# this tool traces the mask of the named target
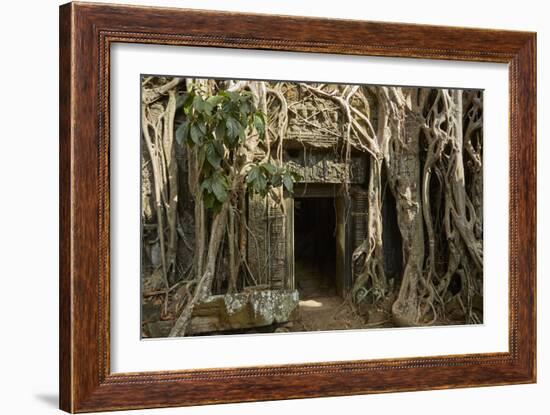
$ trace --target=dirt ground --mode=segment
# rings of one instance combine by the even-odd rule
[[[322,268],[316,270],[311,267],[301,267],[297,263],[297,284],[300,295],[299,308],[296,320],[282,325],[276,331],[286,331],[291,332],[359,329],[391,326],[388,313],[381,309],[376,309],[368,306],[361,309],[355,309],[336,293],[336,289],[334,285],[334,276],[329,273],[323,272]]]
[[[356,313],[347,305],[343,303],[343,299],[337,296],[331,296],[329,297],[320,297],[304,300],[300,300],[299,307],[298,319],[290,324],[289,331],[293,332],[300,331],[319,331],[332,330],[355,329],[363,328],[367,322],[364,317]]]

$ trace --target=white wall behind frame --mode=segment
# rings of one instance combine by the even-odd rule
[[[57,142],[58,36],[58,0],[29,0],[4,3],[2,13],[2,63],[0,67],[3,96],[0,105],[2,116],[2,161],[0,167],[3,195],[0,209],[3,237],[0,241],[1,276],[6,285],[0,303],[2,314],[2,352],[0,356],[2,399],[0,403],[1,412],[13,414],[57,414],[58,350],[57,310],[58,298],[57,268],[58,150]],[[122,412],[127,414],[230,415],[330,414],[349,413],[448,415],[482,414],[515,415],[519,413],[546,414],[550,405],[550,360],[546,351],[550,349],[549,333],[550,301],[544,300],[550,293],[550,284],[546,275],[550,270],[550,225],[546,212],[550,211],[550,200],[546,184],[550,181],[550,140],[543,139],[550,135],[548,118],[543,116],[549,112],[550,88],[547,82],[550,52],[547,2],[537,0],[486,2],[475,0],[445,3],[440,0],[415,1],[405,0],[374,2],[359,2],[355,0],[266,0],[260,1],[236,0],[131,0],[133,4],[162,5],[241,11],[449,25],[538,31],[538,110],[539,162],[538,269],[539,279],[538,384],[482,388],[254,403]],[[18,154],[25,154],[25,162],[21,164]]]

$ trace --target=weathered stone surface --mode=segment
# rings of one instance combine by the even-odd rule
[[[294,140],[320,147],[328,148],[334,146],[342,137],[342,128],[341,130],[342,119],[340,111],[337,105],[333,102],[327,99],[319,98],[313,101],[301,95],[294,97],[287,95],[287,100],[291,103],[289,112],[288,127],[284,140]]]
[[[367,165],[364,156],[355,155],[350,158],[349,162],[342,161],[331,152],[319,151],[311,151],[305,152],[302,149],[293,156],[285,152],[284,161],[286,166],[291,170],[301,176],[297,183],[323,183],[340,184],[346,181],[350,183],[362,183],[366,180],[367,174]]]
[[[211,296],[205,301],[196,305],[193,314],[188,331],[189,335],[218,331],[234,330],[266,326],[276,323],[284,323],[293,319],[293,314],[298,306],[298,291],[261,290],[241,293]]]
[[[165,285],[161,270],[157,268],[152,274],[143,277],[142,282],[143,280],[143,292],[153,292],[165,289]]]
[[[174,324],[174,321],[156,321],[158,322],[148,323],[146,326],[147,332],[148,330],[149,337],[153,338],[164,337],[168,337],[171,329]]]
[[[255,194],[250,194],[248,206],[248,225],[253,231],[253,237],[249,238],[248,249],[248,261],[251,272],[254,277],[257,284],[264,284],[269,287],[269,272],[268,270],[269,260],[267,256],[269,240],[267,232],[268,228],[267,207],[267,199]]]
[[[163,307],[159,304],[145,303],[143,305],[142,303],[141,317],[141,321],[144,322],[150,322],[160,320],[161,311],[161,307]]]

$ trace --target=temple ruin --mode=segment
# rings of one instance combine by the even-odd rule
[[[349,93],[347,105],[360,114],[352,121],[339,97],[323,92],[332,88],[323,84],[315,89],[305,84],[290,82],[277,83],[277,89],[270,89],[270,82],[249,82],[247,88],[263,102],[266,121],[267,146],[252,145],[252,156],[257,160],[274,155],[281,165],[295,174],[292,192],[280,185],[264,195],[249,191],[236,202],[237,209],[227,212],[228,230],[221,238],[210,289],[189,310],[189,325],[184,335],[224,333],[292,331],[325,329],[312,326],[289,330],[293,323],[303,318],[304,307],[321,308],[326,304],[338,305],[346,302],[380,304],[387,318],[403,278],[406,259],[404,241],[413,234],[402,234],[396,195],[401,196],[396,177],[407,178],[405,191],[416,191],[414,180],[420,180],[421,171],[405,171],[413,166],[407,158],[416,157],[419,170],[427,154],[425,149],[417,149],[416,155],[404,153],[399,160],[383,160],[361,141],[351,139],[350,130],[370,129],[374,136],[388,133],[379,124],[381,99],[373,88],[363,88],[361,95]],[[167,337],[186,302],[198,292],[196,270],[196,243],[205,243],[209,235],[197,233],[198,229],[209,229],[214,219],[213,213],[198,207],[192,190],[193,158],[189,156],[190,147],[182,145],[170,149],[176,162],[177,201],[173,231],[166,236],[173,246],[163,249],[171,255],[160,258],[158,207],[155,212],[151,146],[142,145],[142,309],[143,333],[144,337]],[[466,281],[461,268],[452,274],[449,248],[439,246],[430,269],[446,277],[439,283],[450,294],[445,294],[443,308],[455,301],[459,319],[477,318],[472,308],[481,297],[473,287],[469,295],[452,285]],[[166,121],[167,108],[180,106],[190,85],[176,82],[167,102],[159,95],[142,98],[149,121],[161,144],[167,128],[176,129],[186,121],[182,111],[175,113],[172,127]],[[366,265],[356,270],[354,253],[376,248],[364,244],[374,235],[368,212],[380,215],[375,218],[380,225],[377,259],[381,257],[381,270],[372,269],[373,274],[365,280]],[[409,111],[402,121],[406,132],[417,131],[420,117]],[[467,188],[477,213],[482,211],[479,201],[480,187]],[[474,170],[470,161],[466,179],[479,187],[479,170]],[[458,241],[453,243],[464,257],[469,251],[476,262],[476,250]],[[425,211],[424,215],[435,213],[438,227],[442,225],[441,200],[434,198],[438,210]],[[424,100],[438,100],[435,89],[418,89]],[[477,91],[468,94],[466,108],[478,109]],[[361,327],[366,320],[358,316],[359,320],[333,329]],[[375,287],[377,273],[383,275],[382,285]],[[334,85],[332,91],[358,90]],[[238,86],[240,81],[227,81],[227,87]],[[373,210],[373,198],[377,198],[379,211]],[[482,238],[478,220],[475,237]],[[242,263],[235,268],[234,261],[240,257]],[[474,273],[478,285],[482,274]],[[457,294],[467,299],[467,308]],[[369,308],[371,320],[377,311]],[[420,133],[417,140],[429,139]],[[481,137],[478,145],[474,150],[481,151]],[[237,210],[246,220],[237,218]],[[443,233],[436,241],[445,241]],[[355,298],[359,294],[370,298]],[[234,268],[238,275],[230,275]]]

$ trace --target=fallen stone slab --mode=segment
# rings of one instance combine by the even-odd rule
[[[259,290],[240,293],[211,296],[195,306],[190,323],[188,334],[193,335],[221,331],[235,330],[266,326],[278,323],[285,323],[294,319],[298,307],[299,295],[297,290]]]
[[[175,322],[171,320],[169,321],[161,321],[151,322],[146,324],[146,329],[149,334],[145,337],[155,338],[168,337],[171,329]]]

